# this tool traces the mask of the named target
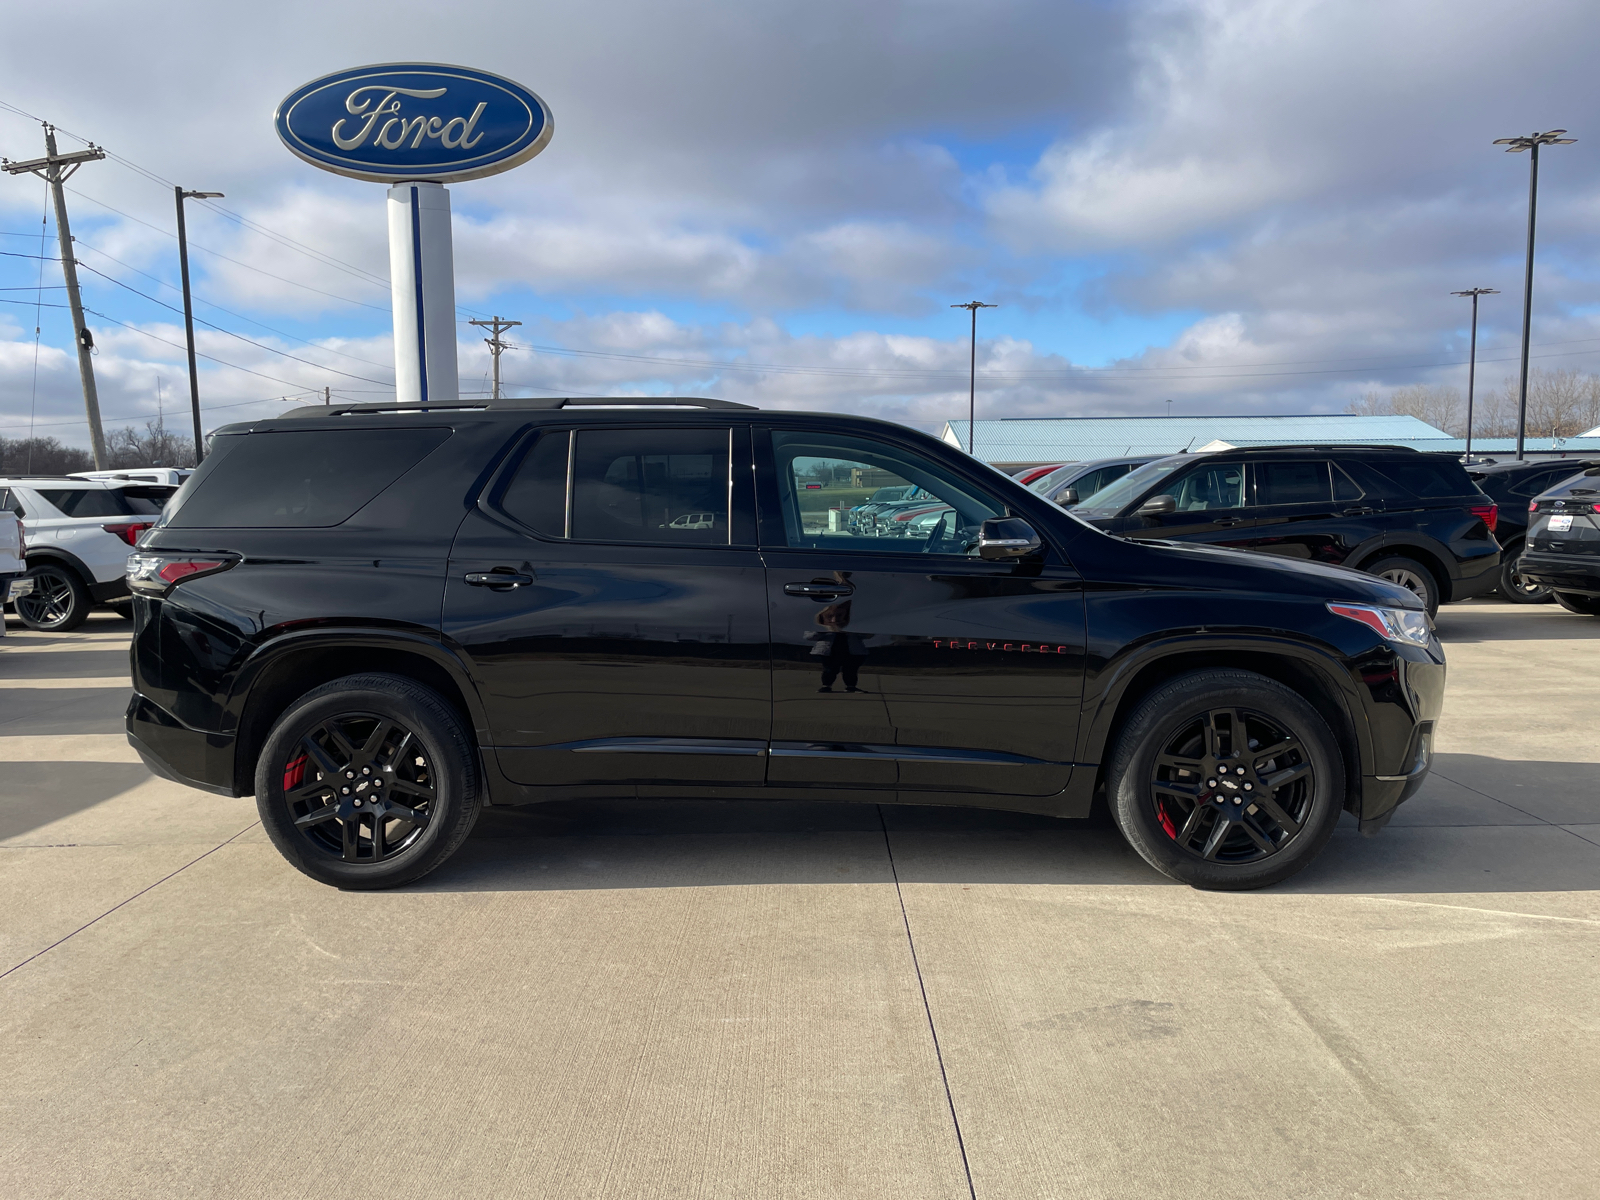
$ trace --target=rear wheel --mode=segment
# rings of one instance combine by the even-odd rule
[[[1568,611],[1583,615],[1600,615],[1600,597],[1593,597],[1577,593],[1563,592],[1553,592],[1554,598],[1559,605]]]
[[[41,632],[65,632],[78,628],[87,619],[93,603],[87,588],[76,572],[69,567],[53,563],[47,563],[29,570],[25,576],[33,580],[33,591],[15,600],[15,613],[26,627]]]
[[[1547,603],[1553,599],[1553,589],[1546,585],[1533,582],[1524,578],[1518,569],[1520,546],[1515,554],[1503,561],[1497,590],[1504,600],[1515,603]]]
[[[1339,818],[1345,791],[1343,762],[1331,730],[1311,705],[1289,687],[1248,671],[1217,669],[1187,675],[1161,686],[1136,708],[1119,738],[1107,784],[1112,813],[1125,838],[1148,863],[1172,878],[1202,889],[1243,890],[1275,884],[1304,868],[1328,841]]]
[[[1438,583],[1430,570],[1418,561],[1405,556],[1391,556],[1368,565],[1365,570],[1369,573],[1406,588],[1421,600],[1428,614],[1432,616],[1437,612],[1440,602],[1440,591]]]
[[[414,881],[440,865],[461,845],[478,817],[479,789],[476,754],[457,716],[434,691],[403,677],[368,673],[336,680],[305,694],[275,724],[258,760],[255,780],[258,809],[269,836],[288,862],[315,880],[347,889],[380,889]]]

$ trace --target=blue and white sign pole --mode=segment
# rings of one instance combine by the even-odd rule
[[[310,82],[286,96],[275,114],[275,128],[289,150],[316,167],[356,178],[391,184],[387,202],[398,401],[419,403],[453,401],[459,397],[450,201],[446,183],[479,178],[511,169],[542,151],[554,131],[549,109],[537,95],[510,80],[473,69],[434,64],[389,64],[342,71]]]

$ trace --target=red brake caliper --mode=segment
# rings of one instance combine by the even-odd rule
[[[285,768],[282,785],[285,792],[292,790],[302,783],[305,771],[307,756],[303,754],[288,763]]]

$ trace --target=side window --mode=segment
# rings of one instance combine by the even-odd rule
[[[1331,464],[1334,496],[1335,500],[1341,502],[1356,501],[1362,499],[1365,494],[1363,490],[1338,464]]]
[[[730,545],[729,504],[732,482],[730,471],[732,430],[727,427],[702,429],[582,429],[575,432],[572,460],[570,535],[574,540],[639,542],[678,545]]]
[[[934,553],[976,557],[978,533],[983,521],[1001,515],[1004,508],[920,455],[874,440],[833,434],[780,430],[771,433],[781,516],[782,544],[795,548],[905,554]],[[777,542],[777,529],[764,526],[764,542]]]
[[[1556,471],[1535,472],[1510,489],[1512,494],[1528,497],[1534,497],[1574,472],[1563,469]]]
[[[1244,469],[1241,463],[1216,463],[1202,465],[1193,469],[1181,478],[1167,493],[1175,497],[1178,512],[1193,512],[1244,507]]]
[[[541,432],[532,444],[525,448],[512,476],[496,497],[496,506],[517,521],[546,536],[559,538],[567,535],[566,521],[571,431]]]
[[[1322,503],[1331,502],[1332,494],[1328,464],[1324,461],[1260,461],[1255,464],[1257,504],[1263,506]]]

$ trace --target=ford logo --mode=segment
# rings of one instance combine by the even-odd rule
[[[389,64],[356,68],[324,76],[291,92],[280,104],[273,120],[280,139],[297,156],[322,169],[356,178],[380,182],[427,181],[446,183],[482,177],[507,170],[537,155],[549,141],[554,127],[549,109],[537,95],[513,81],[475,69],[436,64]]]

